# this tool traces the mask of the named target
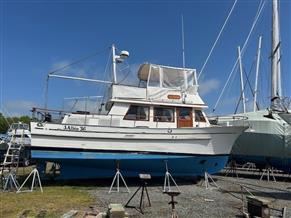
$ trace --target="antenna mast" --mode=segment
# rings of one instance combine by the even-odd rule
[[[116,45],[112,44],[112,66],[113,80],[113,84],[116,84],[117,83],[116,70],[116,57],[115,50],[115,46]]]
[[[182,58],[183,64],[183,68],[185,68],[185,52],[184,37],[184,26],[183,13],[181,16],[181,24],[182,28],[181,32],[182,36],[182,57],[183,59]]]

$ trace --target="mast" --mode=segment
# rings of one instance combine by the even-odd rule
[[[276,110],[280,109],[279,104],[280,99],[281,95],[281,79],[280,58],[280,48],[279,23],[278,4],[278,0],[273,0],[272,5],[272,52],[271,56],[272,60],[271,64],[272,68],[271,91],[271,109]]]
[[[257,99],[257,95],[258,79],[259,70],[260,62],[260,56],[261,50],[262,36],[260,36],[259,39],[258,47],[257,56],[256,70],[255,83],[254,95],[253,106],[253,110],[255,113],[257,106],[256,108]]]
[[[116,66],[117,63],[123,63],[124,60],[129,57],[129,52],[124,50],[122,50],[117,56],[116,53],[116,49],[114,44],[113,43],[111,48],[112,52],[112,68],[113,80],[113,84],[117,84]]]
[[[183,67],[185,70],[185,47],[184,43],[185,45],[184,40],[184,24],[183,13],[181,16],[181,29],[182,45],[182,55]],[[186,72],[184,69],[184,82],[185,90],[186,90],[188,85]]]
[[[115,50],[115,46],[116,45],[112,44],[112,66],[113,80],[113,84],[116,84],[117,83],[116,70],[116,57]]]
[[[240,75],[241,87],[242,99],[243,109],[243,113],[246,113],[246,108],[245,99],[244,88],[243,73],[242,65],[241,56],[241,50],[239,45],[238,48],[238,55],[239,63]]]
[[[181,32],[182,36],[181,34],[182,38],[182,54],[183,68],[185,68],[185,52],[184,37],[184,26],[183,13],[181,16],[181,25],[182,27]]]

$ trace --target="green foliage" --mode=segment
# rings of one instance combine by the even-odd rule
[[[21,116],[19,119],[20,122],[29,124],[31,120],[32,119],[28,116]]]
[[[19,122],[25,123],[29,124],[31,119],[29,116],[12,117],[5,117],[1,112],[0,115],[0,133],[6,133],[9,127],[12,123]]]

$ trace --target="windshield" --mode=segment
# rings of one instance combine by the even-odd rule
[[[194,85],[194,70],[187,69],[175,68],[160,66],[151,65],[150,69],[149,70],[148,86],[154,87],[173,88],[181,88],[185,89],[189,87]]]

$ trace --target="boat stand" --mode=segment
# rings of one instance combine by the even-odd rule
[[[231,160],[229,163],[227,168],[225,172],[225,176],[229,176],[227,175],[231,174],[233,178],[233,175],[236,175],[236,178],[238,178],[237,168],[237,164],[236,164],[235,160]]]
[[[177,188],[178,192],[181,192],[177,184],[171,174],[169,173],[168,168],[167,160],[163,161],[165,162],[166,171],[165,175],[164,182],[163,192],[169,192],[173,191],[171,189],[171,180],[172,182],[175,186]]]
[[[146,192],[147,199],[149,204],[149,207],[151,207],[151,203],[148,192],[147,187],[147,180],[149,180],[151,179],[151,175],[149,174],[139,174],[139,177],[141,181],[141,184],[131,197],[127,202],[125,205],[126,208],[133,208],[140,212],[140,213],[144,214],[143,210],[144,204],[144,192]],[[136,195],[139,191],[140,189],[141,191],[140,200],[138,208],[137,206],[132,206],[128,204],[131,202],[131,201]]]
[[[217,189],[219,189],[220,188],[214,180],[209,173],[205,172],[204,175],[204,181],[205,187],[206,189],[210,189],[210,190],[214,188]],[[213,185],[210,184],[213,183]]]
[[[266,167],[268,168],[263,169],[263,172],[261,178],[260,176],[260,181],[263,180],[264,176],[268,177],[267,178],[268,183],[270,181],[270,177],[272,178],[275,183],[276,181],[276,179],[274,175],[274,168],[270,166]]]
[[[246,162],[248,163],[243,164],[242,168],[248,170],[246,171],[250,171],[255,172],[253,171],[257,168],[256,167],[255,163],[250,162]]]
[[[127,190],[128,193],[130,193],[130,191],[120,171],[119,166],[119,161],[116,161],[116,173],[114,177],[108,193],[110,194],[112,192],[119,192],[120,190],[120,177],[122,181]],[[115,182],[116,184],[116,190],[113,190],[114,186]]]
[[[25,180],[17,191],[16,193],[28,192],[32,192],[34,191],[34,187],[37,185],[39,185],[39,187],[42,193],[43,193],[43,191],[40,178],[38,170],[36,168],[31,171],[31,172]],[[27,182],[32,176],[32,182],[30,190],[21,190]]]
[[[175,205],[179,203],[178,202],[174,200],[174,197],[178,196],[180,193],[181,192],[174,192],[168,191],[170,192],[164,192],[164,194],[168,194],[171,198],[171,200],[168,204],[172,205],[171,206],[171,218],[178,218],[177,211],[176,213]]]
[[[7,191],[11,190],[16,189],[17,192],[19,189],[19,184],[16,179],[16,174],[15,174],[11,172],[5,177],[3,177],[3,178],[5,182],[4,181],[3,191]]]

